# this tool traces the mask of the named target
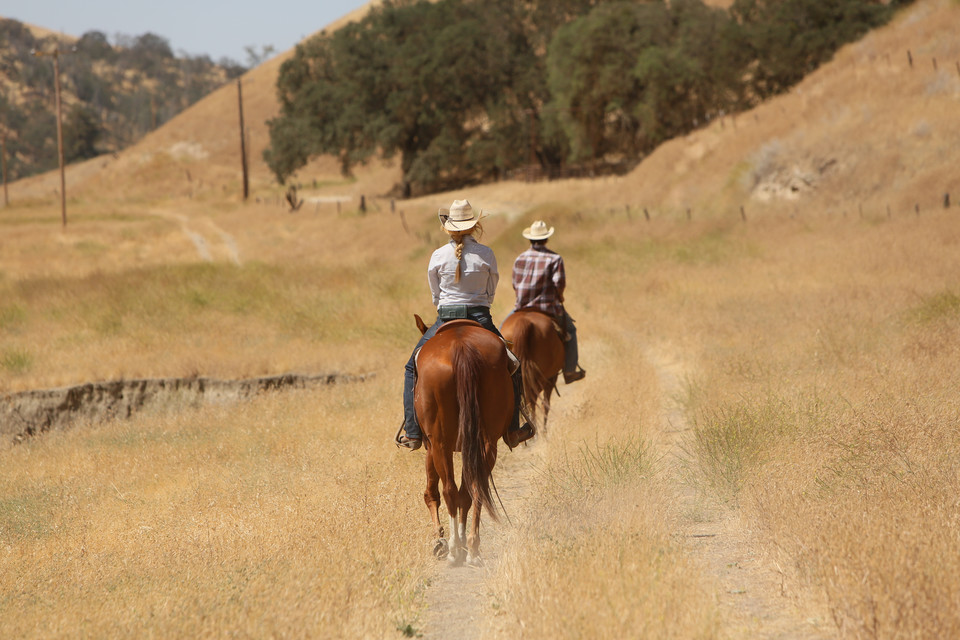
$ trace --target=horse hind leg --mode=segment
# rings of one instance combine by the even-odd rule
[[[449,550],[448,540],[444,537],[444,529],[440,522],[439,513],[440,502],[439,477],[432,456],[428,453],[426,463],[427,486],[423,496],[433,523],[435,536],[433,550],[434,556],[438,559],[442,559],[448,556]]]
[[[546,430],[547,421],[550,409],[551,398],[555,391],[558,377],[555,375],[547,380],[547,382],[542,393],[542,416],[542,427]]]
[[[481,539],[480,534],[480,527],[482,506],[479,495],[475,499],[467,496],[467,512],[472,504],[473,510],[469,533],[466,532],[466,510],[461,525],[464,529],[464,538],[466,542],[466,562],[468,566],[477,567],[483,566],[483,561],[479,551]],[[490,478],[492,470],[496,460],[496,445],[487,450],[486,460],[489,465],[483,472],[486,478]]]
[[[479,503],[476,503],[471,520],[471,528],[470,533],[466,536],[467,540],[467,552],[466,561],[467,565],[474,567],[479,567],[483,566],[483,560],[479,553],[480,537],[480,515],[481,509]]]
[[[460,565],[463,561],[464,555],[463,550],[465,542],[462,533],[462,527],[458,525],[459,495],[459,491],[455,483],[451,478],[448,482],[444,482],[443,494],[445,503],[449,514],[449,528],[451,536],[449,554],[446,559],[453,565]]]
[[[451,513],[449,517],[449,524],[452,535],[452,539],[447,557],[448,562],[455,567],[463,564],[464,554],[463,550],[464,546],[464,540],[462,534],[462,529],[458,524],[458,518],[456,513]]]
[[[458,534],[461,544],[457,551],[460,562],[469,561],[469,540],[467,536],[466,525],[473,500],[466,485],[461,483],[459,494],[459,507],[458,511],[459,515],[458,522],[459,527]]]

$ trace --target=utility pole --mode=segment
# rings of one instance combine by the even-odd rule
[[[2,172],[4,195],[4,205],[6,208],[9,204],[7,181],[7,162],[6,139],[6,133],[5,132],[0,142],[0,158],[2,158]]]
[[[531,108],[527,110],[529,118],[530,140],[530,156],[527,174],[527,182],[531,182],[534,169],[536,165],[536,153],[535,149],[536,145],[535,114],[535,110]]]
[[[243,108],[242,89],[241,78],[237,77],[238,98],[239,112],[240,142],[242,173],[243,200],[246,201],[249,195],[249,185],[244,123]]]
[[[52,53],[46,53],[38,51],[34,51],[34,56],[49,56],[53,58],[54,64],[57,137],[61,189],[60,187],[61,199],[62,225],[65,228],[67,224],[66,207],[64,158],[62,127],[61,88],[59,66],[59,59],[60,53],[59,49],[55,49]]]

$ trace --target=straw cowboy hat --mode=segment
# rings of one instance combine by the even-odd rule
[[[525,238],[531,240],[544,240],[550,237],[554,233],[555,229],[554,227],[547,228],[546,223],[540,220],[536,220],[529,228],[523,230],[522,235]]]
[[[473,228],[483,216],[483,211],[474,211],[469,202],[465,200],[455,200],[449,208],[439,208],[438,215],[444,229],[455,232],[460,231],[465,231]]]

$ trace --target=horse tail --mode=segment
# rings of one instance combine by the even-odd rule
[[[531,321],[521,321],[516,324],[513,337],[513,351],[520,361],[523,380],[523,392],[527,408],[531,414],[530,418],[535,420],[538,408],[537,400],[541,390],[545,388],[547,382],[546,378],[535,360],[535,355],[533,346],[535,327]]]
[[[496,520],[497,516],[491,493],[490,474],[486,462],[484,433],[481,424],[482,419],[479,400],[479,382],[483,368],[483,360],[479,351],[475,346],[462,342],[457,342],[452,353],[452,361],[457,389],[457,397],[459,409],[458,438],[461,446],[463,483],[467,486],[472,497]]]

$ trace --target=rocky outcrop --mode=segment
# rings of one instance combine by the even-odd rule
[[[68,428],[76,423],[93,423],[126,418],[147,407],[180,406],[198,406],[205,403],[232,403],[264,392],[282,389],[300,389],[332,384],[364,381],[368,375],[346,375],[333,373],[316,375],[289,374],[241,380],[221,380],[201,377],[124,380],[89,383],[70,387],[19,392],[0,396],[0,438],[12,438],[16,441],[54,429]]]

